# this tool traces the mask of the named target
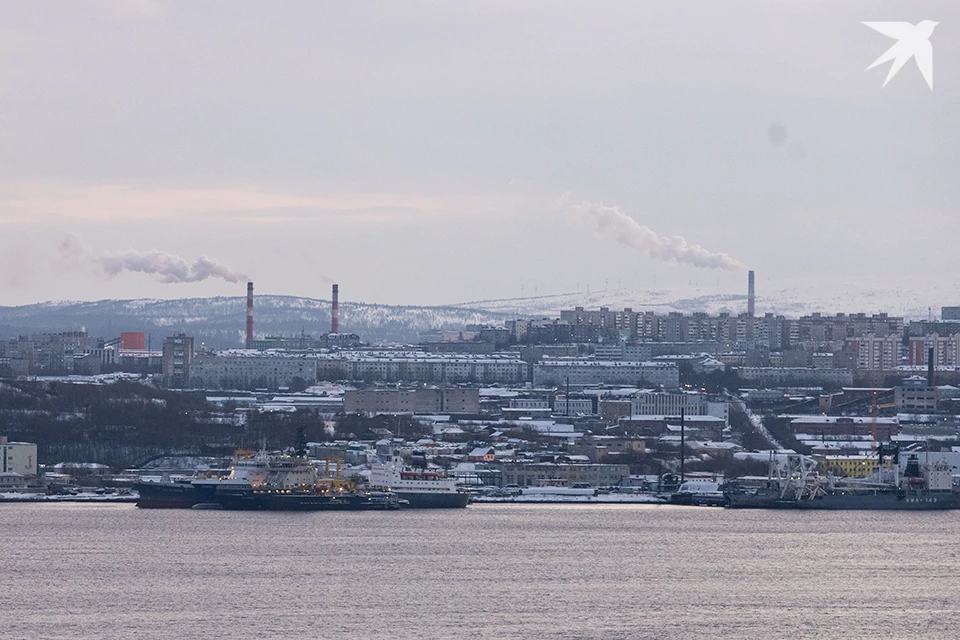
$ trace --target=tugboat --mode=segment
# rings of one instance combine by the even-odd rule
[[[388,461],[374,466],[370,475],[369,484],[370,488],[391,492],[408,502],[410,508],[465,508],[470,500],[470,494],[456,487],[456,479],[436,470],[405,468],[395,457]]]

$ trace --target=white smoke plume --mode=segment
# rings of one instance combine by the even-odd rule
[[[699,268],[720,269],[732,271],[745,270],[746,266],[726,253],[715,253],[695,244],[691,245],[683,236],[662,236],[646,226],[639,223],[616,206],[584,201],[573,205],[573,210],[592,221],[601,233],[612,236],[620,243],[638,250],[656,259],[690,265]]]
[[[181,257],[157,250],[143,252],[128,250],[119,253],[96,256],[90,255],[86,248],[73,236],[65,236],[59,247],[61,255],[64,259],[73,262],[91,262],[107,275],[115,276],[125,271],[131,271],[145,273],[164,283],[174,283],[195,282],[214,277],[233,283],[244,281],[248,277],[231,269],[206,255],[199,256],[192,264]]]

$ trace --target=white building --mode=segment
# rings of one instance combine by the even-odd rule
[[[723,401],[710,401],[705,394],[695,393],[672,393],[643,390],[634,395],[631,401],[631,416],[679,416],[682,407],[686,416],[711,416],[723,419],[725,424],[729,424],[729,410],[728,403]]]
[[[35,476],[37,472],[37,445],[33,443],[17,442],[8,442],[7,436],[0,436],[0,473],[15,473],[25,476]]]
[[[846,348],[855,355],[857,368],[867,370],[891,370],[900,365],[904,349],[899,335],[891,335],[880,337],[873,335],[858,338],[851,338],[846,341]]]
[[[596,412],[594,408],[594,400],[591,398],[577,398],[571,397],[568,402],[566,394],[559,394],[555,396],[553,413],[557,415],[567,415],[571,416],[584,415],[594,415]]]
[[[353,380],[393,382],[462,383],[494,383],[509,384],[526,382],[528,378],[528,365],[516,355],[489,355],[477,356],[465,354],[449,355],[407,351],[399,352],[345,352],[319,355],[318,376],[324,380]]]
[[[199,355],[194,357],[190,371],[190,386],[194,388],[245,388],[258,387],[274,389],[289,385],[298,377],[308,384],[314,384],[317,380],[317,359],[316,355],[290,354],[244,350],[234,350],[211,355]]]
[[[820,369],[800,367],[740,367],[735,369],[742,380],[770,387],[801,385],[820,385],[853,386],[853,372],[845,369]]]
[[[360,412],[375,413],[435,413],[439,412],[460,413],[479,413],[479,390],[475,388],[437,388],[429,387],[412,389],[385,389],[379,388],[352,390],[346,390],[344,396],[344,410],[348,413]]]
[[[568,383],[577,386],[600,384],[620,384],[650,387],[679,388],[679,370],[676,364],[671,362],[642,362],[571,360],[545,360],[533,366],[533,385],[562,385]]]

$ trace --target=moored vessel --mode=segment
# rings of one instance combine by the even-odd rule
[[[438,470],[405,468],[398,459],[394,458],[385,463],[374,465],[370,475],[369,484],[370,489],[392,492],[408,502],[409,508],[465,508],[471,499],[469,493],[457,487],[456,479]]]
[[[730,508],[775,508],[841,510],[943,510],[960,508],[960,494],[953,485],[951,465],[938,461],[921,467],[916,455],[911,455],[901,477],[895,453],[892,481],[884,481],[882,463],[879,468],[876,479],[858,479],[823,477],[814,471],[816,463],[805,456],[790,454],[782,460],[771,461],[770,476],[760,483],[755,479],[741,479],[728,482],[724,487],[724,495]]]
[[[329,459],[322,476],[318,476],[317,467],[307,458],[302,429],[298,433],[298,445],[293,455],[269,457],[262,477],[251,478],[247,483],[222,484],[216,488],[215,499],[221,508],[234,510],[307,511],[332,510],[391,510],[400,508],[402,502],[398,496],[389,492],[359,491],[352,482],[341,477],[339,470],[339,461],[335,461],[335,473],[331,474]]]
[[[139,497],[136,503],[138,508],[191,508],[199,504],[216,504],[216,489],[221,486],[243,486],[261,480],[266,473],[271,456],[265,452],[239,451],[235,454],[232,465],[228,473],[219,473],[215,471],[200,471],[190,479],[151,481],[140,480],[131,487],[138,492]]]

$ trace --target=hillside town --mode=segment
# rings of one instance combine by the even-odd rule
[[[0,487],[5,491],[68,493],[84,488],[121,493],[143,476],[188,476],[200,469],[227,468],[235,451],[265,446],[280,450],[290,446],[297,428],[307,433],[310,457],[339,460],[343,472],[362,479],[379,457],[399,456],[407,463],[440,470],[481,494],[486,489],[585,486],[626,491],[686,479],[763,475],[772,457],[789,451],[814,458],[821,473],[863,479],[894,463],[877,452],[892,447],[960,470],[960,307],[943,307],[939,319],[911,320],[882,313],[786,316],[755,313],[754,274],[750,272],[746,311],[712,315],[573,308],[554,318],[516,318],[498,326],[468,326],[425,333],[417,344],[366,343],[357,333],[341,332],[337,284],[333,288],[330,332],[320,336],[273,336],[255,334],[253,285],[249,284],[243,346],[209,351],[195,335],[167,335],[155,351],[135,326],[117,336],[94,337],[81,330],[25,335],[0,342],[0,422],[4,451]]]

